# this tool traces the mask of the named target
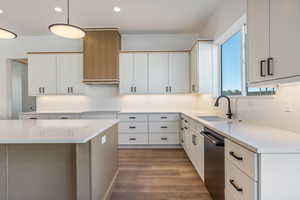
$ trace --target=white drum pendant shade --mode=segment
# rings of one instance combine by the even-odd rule
[[[0,29],[0,39],[13,39],[17,37],[17,34],[14,33],[8,30],[1,28]]]

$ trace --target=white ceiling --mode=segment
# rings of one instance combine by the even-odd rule
[[[70,0],[70,23],[81,26],[85,28],[100,27],[119,27],[121,32],[130,33],[197,33],[201,28],[221,0]],[[54,23],[65,22],[66,16],[66,0],[1,0],[0,9],[4,11],[0,16],[0,27],[9,29],[14,31],[20,35],[41,35],[49,33],[48,28],[49,24]],[[62,7],[65,12],[59,13],[53,11],[56,6]],[[120,13],[113,12],[113,6],[118,6],[122,9]]]

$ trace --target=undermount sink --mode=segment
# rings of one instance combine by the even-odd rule
[[[227,119],[217,116],[198,116],[198,118],[206,121],[223,121]]]

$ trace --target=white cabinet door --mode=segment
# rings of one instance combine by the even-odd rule
[[[248,0],[247,13],[247,22],[248,54],[248,66],[247,64],[248,70],[248,82],[253,83],[262,81],[267,80],[267,59],[269,56],[269,0]],[[281,13],[278,18],[282,17]],[[277,14],[282,12],[280,10]]]
[[[199,49],[198,56],[198,77],[199,75],[198,81],[199,85],[198,86],[198,92],[202,94],[212,94],[212,84],[213,76],[212,72],[213,68],[212,59],[212,42],[208,41],[202,41],[198,43],[198,51]]]
[[[84,87],[82,83],[83,73],[83,55],[81,54],[59,54],[61,55],[57,55],[57,76],[58,94],[74,95],[83,94],[83,89]]]
[[[134,93],[137,94],[146,94],[148,91],[148,54],[146,53],[135,53],[134,56]]]
[[[273,69],[271,69],[274,75],[269,78],[274,79],[291,77],[300,75],[299,58],[299,50],[300,42],[299,38],[300,32],[300,0],[271,0],[270,3],[270,57],[274,59],[273,62]]]
[[[121,53],[120,56],[119,62],[120,62],[119,66],[120,76],[120,94],[132,94],[133,92],[134,71],[134,54],[132,53]]]
[[[29,54],[28,59],[28,86],[29,96],[50,95],[56,94],[57,92],[57,62],[56,55],[50,54]]]
[[[169,92],[172,93],[188,93],[189,91],[189,53],[185,52],[178,52],[176,53],[170,53],[169,56],[169,87],[170,85]]]
[[[162,94],[167,92],[167,89],[169,85],[169,79],[168,81],[169,72],[168,68],[169,64],[169,54],[167,53],[149,53],[149,93],[158,94]]]
[[[191,85],[190,83],[191,92],[194,93],[198,91],[198,82],[197,84],[198,77],[197,73],[198,61],[198,43],[192,48],[190,60],[191,64],[190,77],[191,80],[190,81]]]

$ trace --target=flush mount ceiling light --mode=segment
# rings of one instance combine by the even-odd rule
[[[59,7],[55,7],[54,10],[57,12],[62,12],[63,10],[63,9]]]
[[[80,39],[84,37],[86,33],[85,32],[82,28],[78,27],[79,26],[72,25],[68,22],[70,21],[69,18],[69,0],[67,0],[67,22],[66,24],[62,23],[53,24],[49,26],[49,30],[54,34],[61,37],[72,39]]]
[[[17,36],[18,35],[8,30],[1,28],[0,29],[0,39],[15,39]]]
[[[3,10],[0,9],[0,14],[3,14]]]

